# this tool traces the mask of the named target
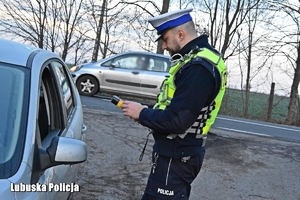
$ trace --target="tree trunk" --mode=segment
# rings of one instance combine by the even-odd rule
[[[104,14],[106,7],[106,0],[103,0],[101,11],[101,13],[98,26],[97,29],[95,43],[93,51],[92,60],[94,62],[96,62],[98,58],[98,53],[100,48],[101,36],[102,29],[104,18]]]
[[[244,114],[244,117],[247,117],[248,115],[249,100],[250,96],[250,86],[251,88],[250,81],[251,65],[252,46],[252,43],[253,33],[250,29],[252,28],[249,25],[249,44],[248,51],[247,66],[246,83],[246,90],[245,88],[246,94]]]
[[[285,123],[290,125],[295,124],[296,124],[297,118],[296,120],[297,114],[297,106],[298,92],[298,88],[300,80],[300,41],[298,42],[297,53],[297,58],[296,62],[295,73],[291,88],[290,101],[288,107],[288,111],[286,121]]]
[[[170,0],[163,0],[163,4],[161,14],[167,13],[169,9]],[[163,54],[164,52],[164,50],[162,48],[162,40],[159,40],[157,44],[157,52],[155,53],[159,54]]]

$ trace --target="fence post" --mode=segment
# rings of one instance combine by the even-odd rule
[[[268,107],[267,117],[267,121],[270,121],[272,112],[273,101],[274,97],[274,93],[275,83],[273,82],[272,81],[270,94],[269,98]]]

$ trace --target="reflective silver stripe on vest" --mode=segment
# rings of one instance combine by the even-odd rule
[[[205,127],[207,119],[208,119],[211,117],[210,114],[215,107],[215,102],[214,102],[209,106],[203,107],[197,119],[194,123],[185,133],[181,134],[170,134],[166,137],[169,139],[173,139],[177,137],[178,136],[183,139],[188,133],[196,134],[196,138],[202,138],[207,136],[204,134],[202,134],[202,128]]]

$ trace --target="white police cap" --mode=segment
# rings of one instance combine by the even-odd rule
[[[157,34],[160,35],[157,39],[156,41],[158,41],[163,35],[166,31],[172,28],[176,27],[189,21],[192,21],[192,16],[191,18],[190,12],[194,9],[190,8],[185,9],[179,10],[178,10],[170,12],[148,19],[149,23],[157,30]]]

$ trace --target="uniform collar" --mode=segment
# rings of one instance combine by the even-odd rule
[[[200,48],[204,48],[204,47],[209,49],[212,50],[213,50],[213,49],[209,43],[208,42],[208,35],[204,34],[200,36],[191,41],[184,46],[178,53],[182,55],[183,57],[186,53],[187,55],[191,50],[196,48],[196,47]]]

